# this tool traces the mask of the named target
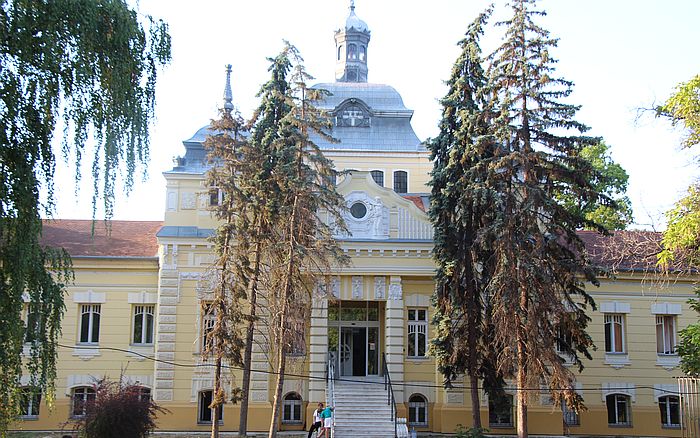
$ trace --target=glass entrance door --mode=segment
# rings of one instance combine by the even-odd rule
[[[374,302],[338,302],[329,305],[329,350],[336,364],[339,375],[349,377],[354,376],[359,377],[379,375],[380,335],[378,303]]]

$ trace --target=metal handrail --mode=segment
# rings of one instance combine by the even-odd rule
[[[394,438],[398,438],[397,413],[396,402],[392,385],[391,380],[388,369],[386,358],[386,354],[383,352],[382,365],[382,370],[384,378],[384,385],[387,392],[387,404],[391,406],[392,420],[394,423]]]
[[[336,377],[335,376],[335,361],[330,352],[328,352],[327,376],[327,384],[326,405],[335,409],[334,385]],[[331,419],[331,436],[335,437],[335,415],[333,412]]]

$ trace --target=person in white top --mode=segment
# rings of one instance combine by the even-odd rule
[[[323,422],[321,417],[321,413],[323,410],[323,403],[319,403],[317,409],[313,413],[313,423],[309,430],[307,438],[311,438],[314,431],[321,430],[323,425]]]

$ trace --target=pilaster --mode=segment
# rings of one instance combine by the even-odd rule
[[[392,382],[404,382],[404,348],[405,342],[404,305],[401,280],[401,276],[392,276],[390,279],[390,287],[389,298],[386,302],[385,322],[386,356],[387,366]],[[393,385],[394,393],[397,403],[404,403],[403,385]]]
[[[326,383],[325,379],[326,373],[326,365],[328,350],[328,301],[326,297],[317,296],[313,298],[311,314],[310,329],[310,355],[309,372],[310,376],[309,385],[309,402],[313,404],[319,402],[325,402],[325,397]]]

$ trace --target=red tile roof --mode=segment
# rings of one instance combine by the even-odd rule
[[[578,234],[584,243],[593,263],[615,270],[631,270],[635,271],[644,270],[657,270],[657,255],[662,249],[661,245],[662,233],[653,231],[635,230],[628,231],[615,231],[612,236],[603,236],[593,231],[579,231]],[[680,270],[681,266],[674,266],[673,270]]]
[[[156,234],[163,224],[159,221],[124,221],[112,220],[107,224],[103,221],[55,219],[57,220],[44,220],[42,241],[44,245],[64,248],[72,256],[91,256],[150,257],[157,256],[158,250]],[[94,235],[91,231],[94,222]]]
[[[401,195],[404,199],[408,200],[414,203],[421,211],[426,212],[426,210],[422,199],[420,196],[406,195]]]

